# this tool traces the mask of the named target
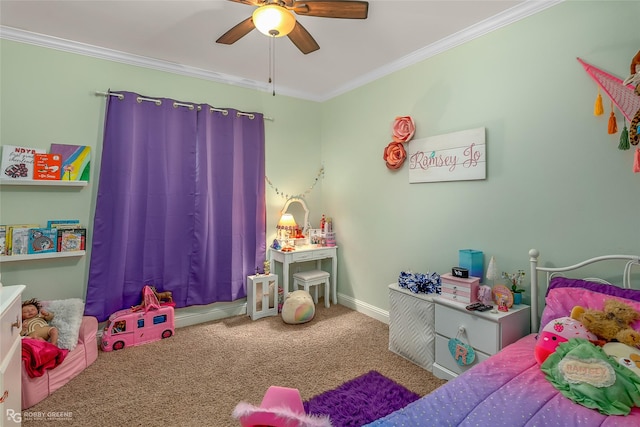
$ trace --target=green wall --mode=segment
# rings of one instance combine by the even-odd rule
[[[637,19],[640,14],[640,2],[588,2],[568,1],[320,104],[187,77],[4,40],[0,41],[0,142],[47,148],[53,142],[95,146],[91,186],[81,189],[1,188],[0,222],[43,221],[51,217],[77,216],[90,226],[94,208],[105,100],[93,93],[111,88],[262,113],[276,120],[264,123],[267,133],[267,176],[281,192],[298,195],[311,186],[321,164],[326,176],[307,197],[313,225],[323,213],[333,218],[339,246],[338,291],[344,303],[374,314],[388,311],[387,287],[402,270],[447,272],[458,263],[458,249],[473,248],[495,257],[500,270],[528,269],[528,249],[539,248],[543,263],[565,264],[608,253],[640,253],[640,231],[636,218],[640,210],[640,174],[632,173],[632,151],[617,151],[619,135],[607,135],[609,103],[605,102],[606,115],[593,117],[596,86],[576,60],[577,56],[618,76],[627,77],[630,60],[640,48]],[[487,128],[487,180],[409,184],[407,163],[398,172],[386,169],[381,153],[390,140],[390,125],[397,115],[412,115],[417,125],[416,139],[483,126]],[[26,297],[55,298],[84,296],[89,258],[31,261],[0,264],[4,284],[27,283]],[[269,241],[284,199],[267,186],[268,228]],[[621,130],[623,115],[616,111]]]
[[[301,194],[312,183],[321,166],[320,151],[320,104],[201,79],[174,74],[0,39],[0,143],[49,149],[51,142],[80,145],[90,145],[92,149],[92,174],[89,186],[82,188],[0,186],[0,224],[31,222],[43,224],[50,218],[78,218],[89,227],[90,240],[98,181],[105,103],[105,97],[95,95],[95,91],[126,90],[152,97],[167,97],[186,102],[208,103],[213,106],[235,108],[245,112],[258,111],[275,120],[265,120],[267,176],[278,190],[287,194]],[[83,258],[32,260],[0,263],[2,282],[6,285],[26,283],[25,298],[37,297],[43,299],[84,297],[91,251]],[[268,185],[267,190],[267,238],[275,238],[275,225],[285,201]],[[318,223],[322,181],[307,198],[314,222]]]
[[[640,211],[640,174],[632,173],[633,151],[617,151],[619,135],[608,135],[609,102],[605,102],[606,115],[594,118],[593,107],[598,88],[575,58],[579,57],[622,78],[628,77],[630,60],[640,48],[637,18],[640,14],[640,2],[568,2],[551,8],[324,103],[322,156],[327,169],[323,189],[323,206],[333,217],[340,247],[339,292],[376,307],[388,310],[387,284],[395,282],[401,270],[449,272],[458,262],[458,249],[472,248],[485,252],[485,266],[492,255],[501,271],[529,270],[528,249],[539,248],[542,263],[572,264],[588,257],[614,253],[640,253],[640,231],[637,216]],[[382,156],[384,147],[391,141],[390,127],[395,116],[412,115],[416,124],[416,139],[479,127],[486,127],[487,180],[408,184],[408,162],[398,172],[386,169]],[[618,125],[622,130],[622,114],[617,111]]]

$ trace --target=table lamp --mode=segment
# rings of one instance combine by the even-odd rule
[[[295,220],[292,214],[288,213],[284,213],[281,217],[277,224],[278,236],[279,240],[283,240],[291,238],[291,235],[297,227]]]

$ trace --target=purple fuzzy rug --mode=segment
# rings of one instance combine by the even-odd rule
[[[363,375],[347,382],[335,389],[327,391],[312,398],[304,404],[305,411],[309,414],[318,415],[329,415],[333,427],[359,427],[385,416],[394,411],[403,407],[421,397],[417,394],[412,392],[401,385],[375,371],[371,371]]]

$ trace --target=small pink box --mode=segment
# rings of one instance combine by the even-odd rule
[[[481,278],[476,277],[462,278],[456,277],[449,273],[441,274],[441,283],[442,297],[456,301],[466,303],[472,303],[477,301],[479,283]]]

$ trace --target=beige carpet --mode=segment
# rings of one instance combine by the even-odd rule
[[[243,400],[258,406],[268,386],[273,385],[297,388],[305,400],[374,369],[420,395],[426,395],[445,382],[388,350],[388,325],[339,305],[327,309],[320,300],[314,320],[303,325],[286,325],[279,316],[252,321],[248,316],[238,316],[218,321],[177,329],[173,338],[109,353],[100,352],[97,361],[81,374],[44,401],[29,409],[28,413],[66,412],[67,418],[53,421],[26,417],[22,425],[67,425],[90,426],[118,425],[137,426],[196,426],[235,427],[240,426],[230,415],[237,403]]]

